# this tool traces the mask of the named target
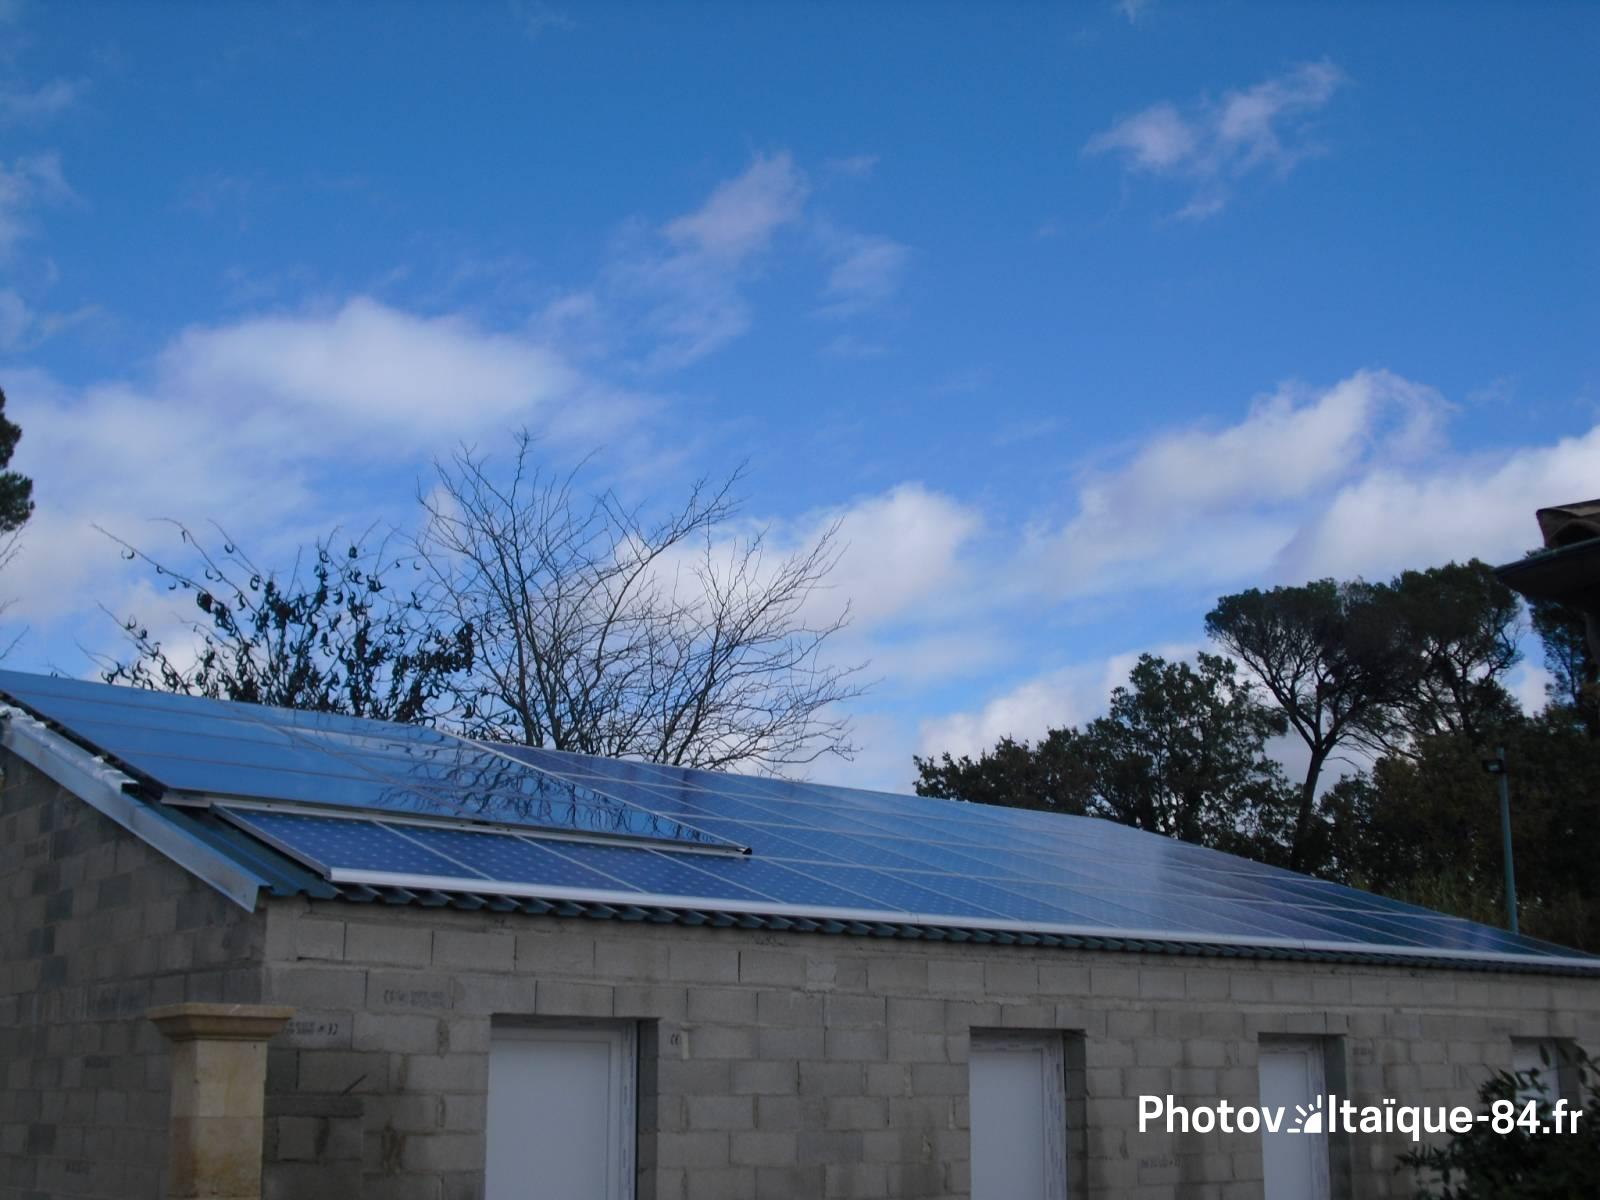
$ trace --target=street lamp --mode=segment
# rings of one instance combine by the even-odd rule
[[[1487,773],[1497,776],[1501,806],[1501,825],[1506,899],[1510,932],[1514,935],[1519,933],[1514,866],[1507,765],[1503,747],[1498,749],[1495,757],[1482,759],[1482,766]]]

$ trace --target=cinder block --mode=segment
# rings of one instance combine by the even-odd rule
[[[674,938],[668,946],[669,971],[672,978],[693,984],[707,985],[740,982],[740,952],[739,946],[729,939],[726,944],[711,945],[685,942],[681,944]]]
[[[614,1016],[646,1018],[662,1021],[682,1022],[687,1019],[688,989],[680,986],[632,985],[622,984],[613,989]]]
[[[921,955],[898,955],[893,957],[884,956],[870,960],[867,965],[867,987],[871,992],[922,995],[926,993],[929,983],[928,960]]]
[[[362,969],[349,967],[308,967],[281,965],[268,969],[267,979],[268,991],[275,1003],[289,1004],[298,1008],[352,1010],[363,1007],[368,999],[368,977]]]
[[[1187,994],[1187,972],[1174,967],[1143,967],[1139,973],[1140,999],[1147,1001],[1182,1000]]]
[[[1129,967],[1095,965],[1090,968],[1090,993],[1097,998],[1135,998],[1139,996],[1139,971]]]
[[[321,1051],[308,1050],[298,1052],[298,1088],[304,1092],[347,1094],[383,1093],[390,1087],[390,1056],[385,1053],[364,1053],[349,1051]]]
[[[408,1171],[432,1173],[481,1169],[483,1163],[484,1143],[482,1134],[456,1133],[441,1133],[429,1135],[412,1135],[405,1139],[401,1157],[401,1166]]]
[[[800,1094],[808,1098],[825,1098],[835,1096],[851,1096],[861,1094],[865,1071],[860,1064],[847,1063],[806,1062],[799,1065]]]
[[[829,1031],[847,1028],[882,1029],[885,1025],[887,1009],[885,999],[881,996],[865,996],[834,993],[824,999],[823,1020]]]
[[[825,1056],[824,1031],[820,1025],[807,1026],[760,1026],[757,1032],[758,1057],[767,1060],[817,1060]]]
[[[728,1095],[732,1086],[730,1064],[727,1060],[702,1060],[673,1058],[661,1060],[656,1066],[658,1078],[658,1095],[665,1097],[695,1094],[710,1095]]]
[[[949,1059],[948,1047],[949,1039],[943,1033],[928,1033],[906,1030],[891,1026],[888,1031],[887,1058],[894,1063],[910,1064],[931,1062],[942,1063]]]
[[[734,1095],[687,1096],[686,1107],[688,1128],[694,1131],[717,1130],[749,1130],[755,1127],[755,1103],[751,1097]]]
[[[729,1024],[755,1024],[757,1011],[757,992],[747,988],[692,987],[687,990],[686,1019],[693,1022],[707,1022]]]
[[[614,1011],[614,996],[612,987],[599,984],[584,984],[559,981],[541,981],[538,986],[535,997],[536,1011],[541,1015],[580,1017],[610,1017]]]
[[[945,1095],[952,1096],[964,1096],[968,1094],[969,1079],[967,1066],[957,1064],[930,1063],[919,1063],[911,1066],[912,1095],[929,1096]]]
[[[887,1031],[883,1029],[830,1028],[824,1032],[824,1051],[826,1059],[853,1061],[883,1061],[887,1055]]]
[[[426,967],[431,962],[433,932],[426,928],[410,926],[400,921],[378,922],[361,921],[346,923],[344,954],[352,962],[362,964]]]
[[[818,1027],[824,1022],[824,998],[833,999],[825,993],[821,994],[786,990],[764,989],[757,993],[744,993],[755,997],[757,1004],[755,1020],[763,1026],[787,1026]]]
[[[749,1166],[785,1166],[797,1162],[797,1134],[793,1132],[764,1131],[736,1132],[730,1137],[730,1162],[736,1165]]]
[[[302,959],[318,959],[339,960],[344,957],[346,929],[344,922],[331,920],[305,919],[293,923],[295,955]]]
[[[455,998],[455,1007],[458,1011],[488,1016],[496,1014],[531,1014],[536,1012],[541,989],[568,986],[556,981],[537,982],[533,977],[521,974],[474,971],[452,974]]]
[[[643,979],[659,981],[669,978],[669,944],[664,938],[653,940],[634,938],[620,939],[601,937],[595,942],[595,971],[601,979]]]
[[[756,1179],[755,1200],[794,1200],[799,1197],[819,1197],[824,1195],[824,1167],[820,1164],[776,1166],[758,1166],[755,1171]]]
[[[971,997],[981,995],[984,990],[984,967],[980,962],[934,958],[929,961],[929,990],[936,995]]]
[[[723,1167],[729,1164],[729,1133],[724,1131],[663,1133],[657,1136],[657,1161],[660,1166],[670,1168],[676,1167],[697,1169]],[[701,1178],[702,1171],[696,1170],[695,1179]]]
[[[441,1042],[444,1038],[439,1019],[432,1017],[359,1011],[354,1014],[351,1048],[358,1051],[381,1051],[410,1054],[438,1054],[441,1050]]]
[[[690,1056],[701,1059],[757,1059],[757,1030],[751,1027],[710,1025],[693,1028],[687,1034]]]
[[[945,1032],[945,1002],[934,999],[890,997],[887,1002],[886,1019],[891,1029],[921,1032]]]
[[[511,933],[483,933],[460,930],[435,930],[433,936],[433,951],[432,964],[436,969],[510,972],[515,967],[516,938]]]
[[[744,983],[797,988],[803,988],[806,973],[805,960],[791,951],[743,949],[739,953],[739,980]]]
[[[402,1085],[406,1090],[425,1093],[465,1093],[469,1095],[481,1094],[486,1090],[488,1075],[488,1056],[481,1054],[450,1054],[446,1055],[407,1055],[399,1058]]]
[[[377,1012],[446,1013],[453,1009],[455,1000],[455,981],[447,974],[428,972],[389,972],[373,970],[367,973],[364,1005],[367,1010]]]
[[[783,1096],[796,1094],[799,1086],[799,1073],[797,1064],[791,1061],[762,1059],[753,1061],[736,1062],[731,1065],[731,1090],[735,1095]]]
[[[808,1124],[807,1109],[816,1106],[814,1102],[804,1101],[796,1095],[762,1095],[755,1097],[756,1124],[759,1129],[774,1131],[795,1131]]]
[[[984,984],[986,994],[992,998],[1036,995],[1040,989],[1037,963],[1024,957],[1001,954],[996,954],[984,965]]]
[[[569,975],[589,978],[594,970],[596,951],[595,938],[576,931],[574,921],[552,921],[545,923],[544,930],[516,933],[516,967],[518,971],[547,976]]]
[[[1054,997],[1071,996],[1085,996],[1091,993],[1090,971],[1088,966],[1080,963],[1044,963],[1038,969],[1040,992]]]

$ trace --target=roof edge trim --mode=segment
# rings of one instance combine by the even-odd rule
[[[1397,944],[1353,943],[1162,930],[1122,929],[975,917],[740,901],[503,882],[432,876],[375,871],[335,869],[327,874],[333,884],[454,892],[468,890],[508,896],[600,904],[744,914],[754,916],[883,923],[924,927],[1109,940],[1129,939],[1139,941],[1297,952],[1315,956],[1353,954],[1389,955],[1441,962],[1571,969],[1600,973],[1600,958],[1517,954],[1500,951],[1446,950]]]
[[[52,730],[18,707],[0,704],[0,744],[46,776],[247,911],[255,911],[260,888],[267,883],[150,807],[126,793],[137,781]]]

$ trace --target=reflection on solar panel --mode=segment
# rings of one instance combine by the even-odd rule
[[[463,741],[438,732],[0,672],[0,692],[168,788],[216,795],[228,820],[337,883],[859,921],[1286,948],[1596,964],[1600,959],[1499,930],[1100,820]],[[682,853],[745,845],[751,855]],[[595,839],[599,833],[654,839],[654,844]]]
[[[686,820],[530,767],[492,748],[431,729],[340,716],[265,707],[0,671],[0,692],[171,791],[209,797],[239,797],[454,820],[489,822],[605,837],[634,838],[732,850],[739,849]]]

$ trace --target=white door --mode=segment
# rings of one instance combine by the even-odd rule
[[[1264,1109],[1283,1108],[1285,1116],[1280,1132],[1273,1134],[1263,1128],[1264,1200],[1328,1200],[1330,1193],[1325,1101],[1319,1103],[1326,1090],[1322,1044],[1309,1042],[1262,1043],[1259,1054],[1261,1104]]]
[[[991,1035],[974,1034],[970,1047],[969,1068],[972,1200],[1066,1200],[1065,1107],[1062,1042],[1059,1036]]]
[[[631,1027],[596,1026],[496,1028],[491,1038],[486,1131],[486,1200],[630,1200],[634,1196],[635,1086],[635,1041]]]

